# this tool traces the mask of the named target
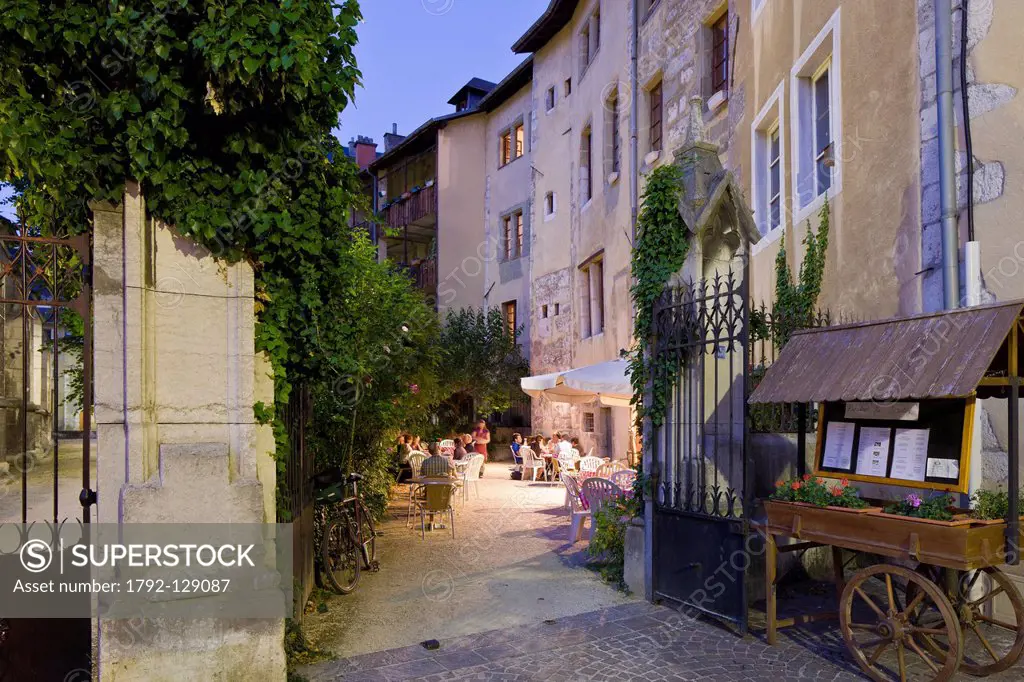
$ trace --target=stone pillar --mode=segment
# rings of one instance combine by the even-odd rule
[[[94,205],[94,349],[98,520],[102,523],[273,523],[275,519],[273,467],[265,466],[273,447],[273,438],[258,438],[253,412],[257,377],[254,347],[254,297],[252,268],[246,264],[227,265],[168,226],[149,219],[138,186],[129,186],[121,205]],[[148,680],[216,679],[285,680],[286,671],[283,647],[284,620],[208,620],[186,622],[162,620],[98,622],[98,680]]]

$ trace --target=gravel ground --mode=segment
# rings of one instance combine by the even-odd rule
[[[449,530],[428,531],[426,539],[421,539],[418,519],[413,528],[406,527],[407,496],[404,489],[396,498],[386,519],[378,527],[379,573],[364,573],[354,594],[332,597],[327,602],[327,612],[307,614],[304,627],[311,644],[344,658],[413,645],[428,639],[441,640],[487,632],[489,639],[501,641],[494,631],[531,625],[637,601],[602,582],[594,572],[584,566],[586,541],[570,546],[567,540],[569,520],[562,507],[564,492],[560,485],[510,480],[506,463],[490,463],[475,492],[471,486],[469,504],[456,501],[455,540]]]

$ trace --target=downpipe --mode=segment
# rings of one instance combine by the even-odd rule
[[[942,246],[943,308],[949,310],[958,308],[960,299],[958,214],[955,169],[955,133],[952,42],[952,0],[935,0],[935,33],[938,137],[940,168],[940,197]]]

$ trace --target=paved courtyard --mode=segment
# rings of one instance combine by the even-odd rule
[[[405,527],[405,497],[399,497],[381,528],[378,550],[382,571],[365,575],[354,594],[327,598],[325,613],[308,613],[304,627],[312,645],[338,657],[300,670],[311,682],[342,680],[576,680],[820,681],[865,679],[849,658],[835,622],[780,630],[778,646],[766,646],[759,624],[764,614],[751,613],[753,633],[743,638],[717,624],[627,596],[601,581],[585,564],[585,542],[570,546],[566,541],[568,522],[561,505],[565,494],[555,486],[510,481],[504,464],[492,464],[466,508],[458,504],[455,540],[447,530],[432,531],[422,540],[418,530]],[[829,585],[817,584],[811,590],[805,585],[783,597],[821,601],[819,608],[834,609],[834,593]],[[1021,667],[985,679],[995,682],[1023,679]],[[440,647],[430,652],[420,642],[437,639]],[[910,679],[929,679],[920,669]]]

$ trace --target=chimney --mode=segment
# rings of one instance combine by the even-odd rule
[[[351,145],[354,150],[355,160],[360,170],[364,169],[376,159],[376,144],[372,138],[361,135],[354,139]]]
[[[392,134],[397,135],[398,133],[398,125],[396,121],[394,124],[393,122]]]

